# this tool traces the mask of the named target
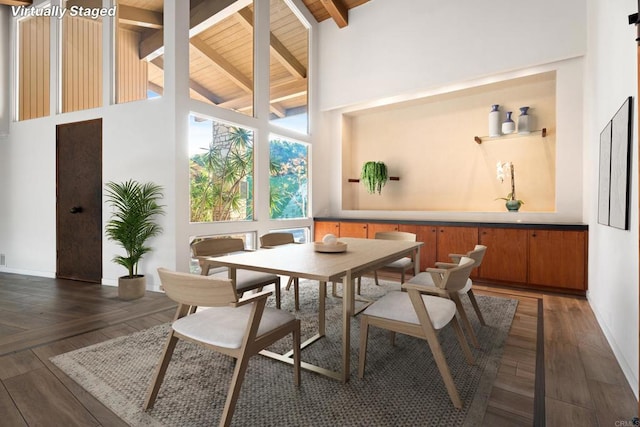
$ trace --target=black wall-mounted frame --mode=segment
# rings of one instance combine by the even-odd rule
[[[632,115],[633,97],[628,97],[600,134],[600,163],[598,211],[598,223],[626,230],[629,230],[630,197],[631,155],[632,143]]]

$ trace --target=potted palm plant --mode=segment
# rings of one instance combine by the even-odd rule
[[[163,230],[157,222],[157,216],[164,214],[163,206],[157,202],[163,197],[162,187],[151,182],[145,183],[130,180],[122,183],[110,182],[106,183],[106,202],[113,210],[105,229],[106,234],[109,239],[118,243],[125,251],[125,256],[117,255],[112,259],[115,263],[123,266],[128,270],[128,274],[119,278],[118,283],[118,294],[121,299],[129,300],[144,296],[146,285],[146,278],[138,273],[138,264],[144,255],[153,249],[145,244],[149,238],[159,235]]]

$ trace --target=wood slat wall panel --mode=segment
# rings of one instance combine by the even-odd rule
[[[124,29],[120,29],[118,35],[117,93],[117,102],[121,103],[144,99],[147,99],[148,62],[138,59],[138,46],[140,39],[140,33]]]
[[[49,59],[50,51],[50,19],[45,17],[36,17],[23,20],[19,25],[19,36],[20,40],[19,53],[19,109],[18,120],[25,120],[49,115],[50,111],[49,105],[50,69]]]
[[[63,21],[62,86],[62,112],[68,112],[100,107],[102,103],[102,21],[82,18],[65,16]]]

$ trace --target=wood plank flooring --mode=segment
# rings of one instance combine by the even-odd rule
[[[148,292],[144,298],[134,301],[118,301],[116,288],[78,282],[0,273],[0,402],[1,426],[122,426],[126,424],[48,361],[55,355],[137,331],[171,320],[176,306],[162,294]],[[618,421],[628,421],[637,415],[637,403],[585,299],[475,285],[473,290],[478,294],[506,296],[518,299],[519,303],[484,419],[477,423],[488,426],[528,426],[535,425],[564,426],[613,426]],[[536,355],[539,299],[544,303],[544,358],[546,394],[542,397],[546,414],[544,419],[535,419]]]

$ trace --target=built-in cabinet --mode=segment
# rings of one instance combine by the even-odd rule
[[[462,254],[474,248],[477,243],[487,246],[487,253],[480,268],[474,271],[472,277],[489,283],[582,292],[587,290],[587,227],[574,227],[551,226],[547,229],[540,225],[530,225],[522,224],[506,226],[480,224],[476,226],[469,225],[461,226],[383,222],[327,221],[318,220],[315,223],[315,241],[321,240],[325,234],[330,233],[340,237],[351,237],[374,238],[376,232],[397,230],[415,233],[418,241],[425,242],[421,248],[420,265],[421,271],[439,261],[450,262],[449,253]]]

